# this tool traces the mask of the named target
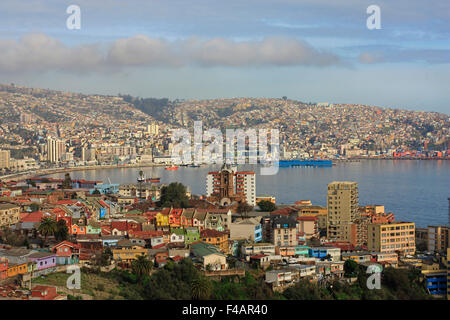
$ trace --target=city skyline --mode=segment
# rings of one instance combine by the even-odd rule
[[[143,97],[194,98],[200,99],[230,97],[286,97],[307,102],[356,103],[388,107],[448,113],[448,103],[450,96],[446,87],[449,82],[449,4],[436,1],[429,5],[414,1],[387,2],[351,1],[335,4],[331,1],[285,1],[210,2],[198,1],[188,2],[134,1],[121,4],[115,1],[79,1],[75,4],[81,8],[81,30],[69,30],[66,26],[68,1],[33,1],[31,6],[5,1],[0,5],[0,45],[2,49],[0,68],[0,82],[20,85],[88,93],[112,94],[125,93]],[[381,12],[381,30],[368,30],[366,25],[368,5],[379,5]]]

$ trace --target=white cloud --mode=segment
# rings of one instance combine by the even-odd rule
[[[186,65],[242,67],[247,66],[289,66],[300,65],[323,66],[340,64],[339,56],[321,52],[296,39],[279,37],[271,37],[258,41],[237,41],[220,38],[213,38],[205,40],[193,37],[186,40],[169,41],[162,39],[151,38],[144,35],[138,35],[128,38],[118,39],[109,46],[105,48],[99,44],[85,45],[70,47],[59,40],[42,34],[27,34],[18,40],[0,40],[0,72],[14,73],[25,72],[59,71],[78,72],[116,70],[128,67],[146,67],[150,66],[173,67],[178,67]]]

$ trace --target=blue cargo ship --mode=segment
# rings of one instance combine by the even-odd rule
[[[330,160],[280,160],[279,163],[279,167],[294,167],[298,166],[315,167],[332,167],[333,165],[332,161]]]

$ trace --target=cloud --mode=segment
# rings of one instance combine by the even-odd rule
[[[0,40],[0,72],[15,72],[20,71],[38,72],[50,70],[82,71],[91,69],[97,65],[103,63],[103,59],[97,45],[84,45],[72,48],[67,47],[59,40],[49,37],[44,34],[30,34],[21,37],[18,41],[10,40]]]
[[[211,66],[219,65],[224,66],[259,66],[270,65],[283,66],[302,65],[325,66],[339,64],[340,60],[338,56],[328,53],[323,53],[309,46],[305,43],[296,39],[281,37],[268,37],[261,41],[251,41],[239,42],[222,38],[215,38],[210,40],[204,41],[194,38],[192,38],[182,43],[183,52],[186,52],[190,60],[200,65]]]
[[[149,66],[153,65],[162,66],[180,66],[181,62],[176,54],[172,45],[168,42],[164,40],[150,38],[144,35],[136,35],[135,37],[120,39],[114,42],[110,48],[107,58],[108,63],[114,66]]]
[[[196,65],[204,67],[224,66],[233,67],[258,66],[294,66],[298,65],[319,66],[340,65],[340,58],[333,54],[319,51],[296,39],[280,37],[271,37],[258,41],[237,41],[220,38],[213,38],[205,40],[193,37],[183,40],[169,41],[162,39],[151,38],[144,35],[138,35],[128,38],[118,39],[108,46],[100,43],[70,47],[59,40],[41,33],[39,34],[28,34],[16,40],[0,40],[0,72],[14,73],[27,72],[58,71],[77,72],[119,70],[128,67],[179,67],[187,65]]]
[[[365,64],[386,63],[411,63],[424,62],[430,64],[450,64],[450,50],[446,49],[406,49],[394,46],[389,47],[387,46],[383,48],[383,52],[380,51],[366,52],[361,53],[358,57],[358,61]]]

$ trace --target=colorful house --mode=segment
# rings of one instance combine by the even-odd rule
[[[58,296],[57,292],[56,287],[50,286],[38,285],[32,289],[31,294],[32,300],[53,300]]]
[[[156,219],[157,227],[160,228],[169,227],[169,215],[171,208],[164,208],[162,211],[157,213],[156,215]]]
[[[143,256],[147,255],[147,249],[144,248],[140,246],[134,246],[128,247],[124,247],[116,248],[112,249],[113,255],[113,259],[118,262],[127,264],[128,265],[139,256]]]
[[[169,225],[172,227],[180,227],[181,223],[181,218],[183,211],[183,209],[172,209],[169,214]]]
[[[75,223],[74,225],[73,223],[70,229],[71,232],[70,233],[74,235],[83,235],[87,234],[87,229],[86,225],[82,224]]]
[[[78,264],[79,260],[80,245],[71,243],[72,242],[67,241],[63,241],[53,247],[52,248],[52,252],[56,254],[56,264],[63,265],[74,264]]]
[[[133,221],[126,220],[124,221],[112,221],[111,224],[111,229],[112,235],[124,235],[122,236],[128,235],[128,232],[135,231],[142,231],[141,224]]]
[[[185,244],[188,245],[194,242],[196,242],[200,241],[200,232],[198,228],[194,227],[186,227],[185,230]]]
[[[201,241],[205,243],[213,245],[219,248],[221,252],[226,253],[228,253],[229,249],[228,241],[229,237],[228,233],[219,231],[212,229],[203,229],[205,230],[201,230],[200,235]]]
[[[181,226],[186,227],[193,227],[193,223],[194,217],[196,210],[195,208],[187,208],[189,209],[184,209],[182,214],[181,217]]]
[[[54,253],[46,252],[37,252],[29,254],[28,257],[30,260],[36,263],[38,271],[44,269],[50,268],[56,266],[56,256]]]
[[[184,229],[178,228],[176,229],[172,229],[170,236],[170,242],[173,243],[185,243],[185,234]]]
[[[197,227],[201,229],[204,229],[205,227],[205,222],[206,216],[208,212],[207,209],[197,209],[194,215],[193,220],[193,227]]]
[[[22,263],[9,263],[7,269],[7,277],[13,277],[18,275],[27,273],[28,271],[28,263],[24,262]]]
[[[101,226],[98,222],[92,219],[88,222],[86,234],[101,234],[102,231]]]

